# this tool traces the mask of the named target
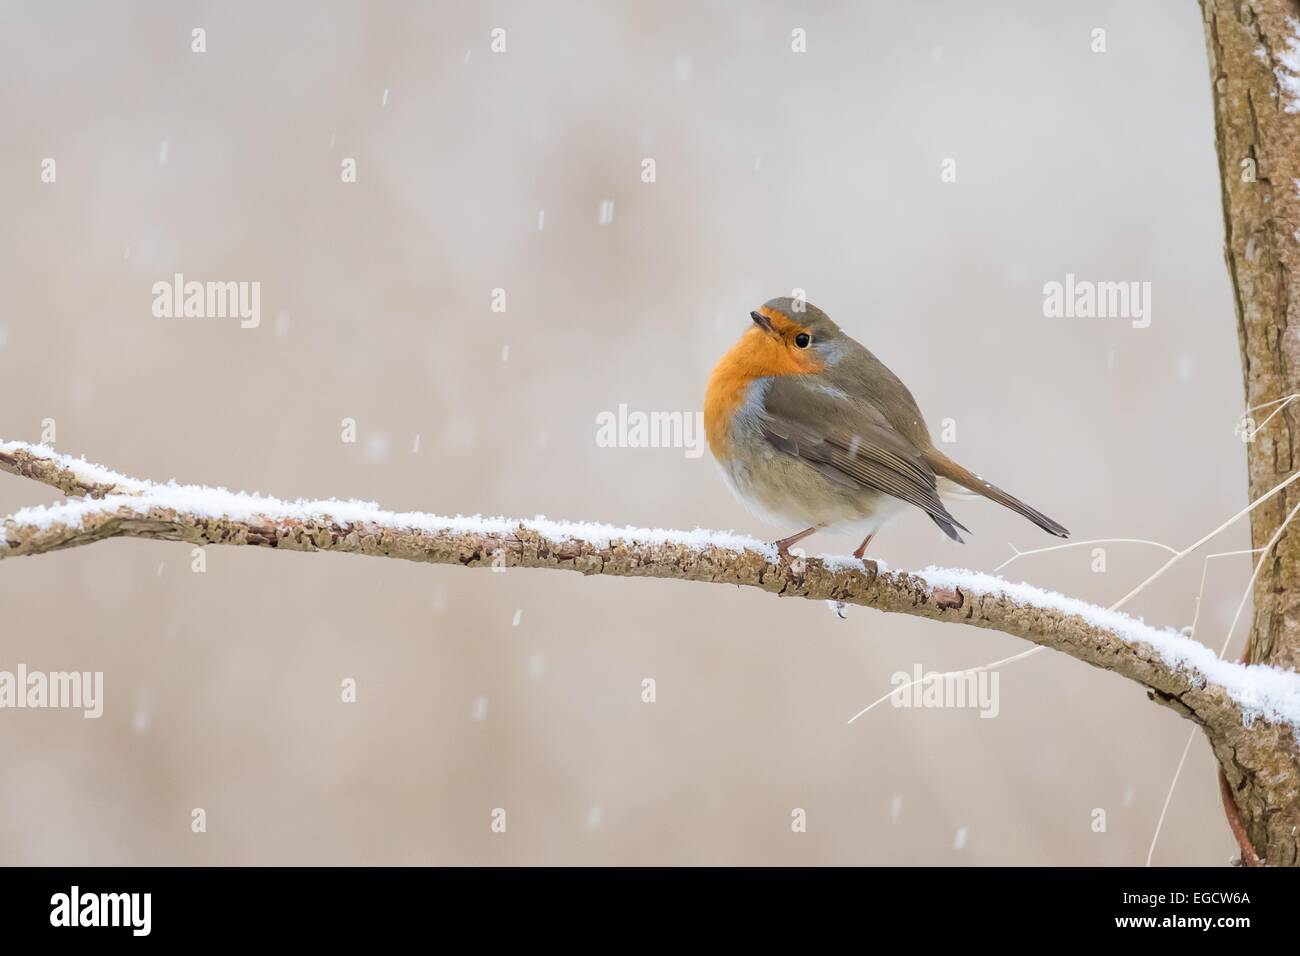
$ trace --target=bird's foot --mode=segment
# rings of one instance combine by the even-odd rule
[[[778,539],[774,544],[781,559],[787,561],[791,560],[790,547],[817,531],[816,527],[806,529],[800,532],[782,539]]]
[[[874,537],[874,532],[866,537],[858,548],[853,552],[853,556],[859,560],[863,560],[867,548]]]

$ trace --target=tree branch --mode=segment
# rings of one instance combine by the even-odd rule
[[[771,546],[742,536],[502,519],[447,518],[421,513],[394,514],[367,503],[348,501],[286,501],[198,486],[162,485],[123,476],[35,445],[0,443],[0,470],[87,495],[58,505],[25,509],[0,522],[0,558],[40,554],[118,537],[182,541],[198,545],[240,545],[306,552],[329,551],[453,565],[546,568],[628,577],[652,577],[750,586],[783,596],[838,601],[893,612],[999,630],[1060,651],[1143,684],[1154,698],[1222,735],[1241,730],[1248,721],[1288,737],[1300,720],[1300,676],[1267,668],[1254,668],[1218,661],[1210,650],[1171,631],[1158,631],[1124,615],[985,575],[930,569],[921,573],[878,572],[875,565],[847,558],[779,560]]]

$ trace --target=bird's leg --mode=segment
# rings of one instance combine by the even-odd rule
[[[774,542],[779,554],[783,557],[789,558],[789,548],[800,541],[814,533],[818,529],[815,527],[811,527],[800,532]]]
[[[863,560],[867,548],[874,537],[874,532],[866,537],[858,548],[853,552],[853,556],[859,560]]]

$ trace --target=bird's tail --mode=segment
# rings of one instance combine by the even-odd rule
[[[927,456],[928,463],[935,473],[979,495],[987,498],[1020,514],[1048,533],[1061,537],[1068,537],[1069,533],[1066,528],[1004,491],[969,471],[933,448]]]

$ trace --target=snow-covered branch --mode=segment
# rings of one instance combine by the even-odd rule
[[[999,630],[1053,648],[1146,685],[1156,698],[1209,727],[1242,728],[1256,720],[1290,732],[1300,725],[1300,675],[1272,667],[1245,666],[1220,660],[1213,651],[1175,631],[1156,629],[1125,615],[1033,587],[974,572],[934,568],[914,573],[879,570],[869,562],[827,556],[782,562],[769,544],[734,534],[612,527],[607,525],[391,512],[359,501],[290,501],[202,486],[154,483],[121,475],[39,445],[0,443],[0,469],[80,495],[58,504],[21,510],[0,522],[0,558],[40,554],[118,536],[190,542],[197,545],[244,545],[296,551],[331,551],[464,566],[550,568],[616,576],[668,578],[749,586],[784,596],[836,601]]]
[[[1127,677],[1146,687],[1151,697],[1201,725],[1221,763],[1234,779],[1252,781],[1237,797],[1254,814],[1282,807],[1281,827],[1300,801],[1300,674],[1282,668],[1224,662],[1212,650],[1176,631],[1153,628],[1126,615],[1065,596],[977,572],[930,567],[920,572],[881,571],[875,564],[841,556],[782,560],[770,544],[729,533],[615,527],[601,524],[397,513],[360,501],[290,501],[202,486],[158,483],[131,478],[58,453],[48,446],[0,442],[0,470],[51,485],[75,497],[54,505],[25,508],[0,521],[0,558],[42,554],[119,536],[190,542],[196,545],[242,545],[297,551],[331,551],[473,567],[550,568],[624,577],[652,577],[749,586],[782,596],[835,601],[1003,631]]]

